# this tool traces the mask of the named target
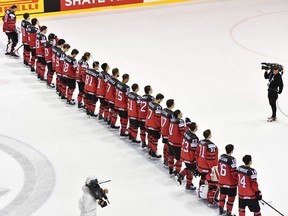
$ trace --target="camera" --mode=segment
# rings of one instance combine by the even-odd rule
[[[107,196],[105,192],[100,186],[97,179],[93,179],[87,184],[86,182],[86,185],[89,189],[91,193],[94,197],[95,199],[99,201],[99,203],[102,208],[107,206],[107,201],[110,204]]]
[[[261,65],[261,69],[267,71],[273,72],[273,69],[278,69],[280,74],[282,75],[284,73],[284,69],[282,65],[275,63],[270,63],[262,62]]]

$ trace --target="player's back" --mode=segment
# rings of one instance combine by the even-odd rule
[[[27,29],[28,37],[29,44],[30,48],[35,49],[36,47],[36,35],[39,31],[40,30],[36,27],[31,25],[31,27],[30,25]]]
[[[239,166],[237,170],[238,174],[238,190],[239,198],[244,199],[256,199],[255,193],[259,190],[258,188],[257,177],[257,173],[255,169],[242,165],[243,166]]]
[[[101,98],[105,98],[106,92],[107,82],[107,78],[108,80],[109,74],[107,72],[103,71],[101,73],[100,71],[97,82],[98,83],[97,86],[97,91],[96,93],[97,97]]]
[[[115,108],[122,111],[127,111],[127,95],[130,90],[129,86],[120,82],[119,81],[116,85],[116,89],[115,102]]]
[[[28,21],[24,20],[22,20],[21,25],[22,41],[22,42],[24,45],[28,45],[28,37],[27,28],[32,24]]]
[[[128,116],[132,119],[138,119],[138,115],[140,104],[140,96],[137,94],[133,92],[129,92],[127,95],[127,100]]]
[[[169,129],[169,133],[168,138],[169,144],[177,147],[181,147],[182,145],[183,137],[185,129],[185,124],[183,119],[177,118],[172,118],[170,124]]]
[[[222,154],[219,159],[218,164],[219,182],[220,187],[230,188],[234,188],[237,187],[238,180],[237,171],[236,159],[234,157],[224,154]]]
[[[162,109],[161,105],[155,102],[151,101],[150,101],[148,105],[148,111],[146,119],[146,125],[147,129],[157,131],[161,131],[161,117]]]
[[[84,92],[90,94],[94,95],[96,94],[97,86],[97,79],[99,75],[99,72],[93,69],[86,69],[84,72],[83,76],[85,77],[84,88]]]
[[[199,139],[194,133],[193,134],[191,130],[188,130],[184,133],[183,138],[183,139],[181,151],[181,156],[182,160],[186,163],[191,163],[195,161],[196,160],[195,153],[196,155],[196,151],[199,141]]]
[[[107,79],[106,93],[105,96],[106,101],[112,104],[116,103],[115,102],[116,89],[115,88],[116,84],[120,81],[119,80],[111,76],[110,75]]]
[[[162,110],[161,119],[161,133],[163,137],[168,138],[169,132],[169,130],[170,122],[173,116],[173,111],[168,109],[169,108],[165,108]]]
[[[150,95],[149,95],[146,94],[142,96],[140,101],[140,105],[139,114],[138,116],[140,121],[144,121],[145,123],[146,119],[148,110],[148,106],[149,102],[154,100],[154,97]]]
[[[67,77],[71,79],[75,79],[77,67],[77,62],[75,58],[70,56],[65,56],[64,61],[63,70],[63,74],[61,74],[65,77]]]
[[[196,154],[197,159],[198,167],[199,172],[207,173],[211,171],[211,169],[213,166],[217,166],[218,160],[218,149],[216,145],[214,143],[209,140],[208,140],[205,139],[200,141],[197,147]]]

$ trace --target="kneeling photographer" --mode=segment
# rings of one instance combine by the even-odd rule
[[[267,121],[270,122],[276,121],[276,113],[277,109],[276,102],[278,98],[278,94],[281,94],[283,89],[283,83],[282,78],[283,70],[283,66],[278,64],[264,63],[262,63],[262,69],[264,69],[265,70],[264,77],[269,80],[268,84],[268,95],[269,103],[272,109],[272,116],[270,117],[268,117]]]
[[[87,177],[85,185],[82,186],[83,194],[79,201],[79,208],[81,212],[81,216],[97,216],[97,208],[99,204],[102,208],[106,206],[109,201],[106,194],[108,194],[108,189],[103,189],[98,185],[102,183],[98,183],[98,179],[95,177],[90,176],[88,177]]]

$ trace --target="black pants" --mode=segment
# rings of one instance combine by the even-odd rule
[[[12,42],[12,46],[10,52],[11,53],[13,52],[18,42],[18,36],[17,32],[8,32],[10,33],[6,33],[6,34],[8,38],[8,42],[7,46],[6,51],[9,52],[8,47],[10,43],[10,39]]]
[[[84,82],[77,82],[78,86],[79,92],[84,92]]]
[[[269,103],[272,109],[272,117],[274,118],[276,117],[276,113],[277,109],[276,102],[278,98],[278,93],[275,91],[268,91],[268,95]]]

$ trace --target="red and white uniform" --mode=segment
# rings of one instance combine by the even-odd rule
[[[218,178],[219,185],[220,187],[229,188],[236,188],[237,186],[238,180],[237,169],[236,160],[234,157],[224,154],[220,156],[218,163],[218,167],[219,179]]]
[[[118,82],[116,86],[116,90],[115,103],[115,109],[122,111],[127,111],[127,102],[128,100],[127,95],[130,91],[130,89],[127,85],[120,82]]]
[[[8,33],[17,31],[16,30],[16,16],[14,12],[8,9],[8,10],[5,11],[5,14],[3,18],[2,19],[4,23],[3,24],[3,32]]]
[[[37,33],[36,36],[36,56],[39,57],[45,57],[45,44],[47,43],[47,39],[45,35],[41,33]]]
[[[46,63],[52,63],[52,59],[53,55],[52,49],[54,45],[54,42],[52,41],[47,41],[45,44],[45,59]]]
[[[184,134],[183,139],[181,151],[181,158],[184,163],[193,164],[196,162],[196,151],[199,141],[198,137],[190,130],[187,130]]]
[[[111,103],[109,104],[114,104],[115,102],[116,89],[115,87],[116,85],[119,81],[115,78],[111,76],[110,76],[107,78],[107,82],[105,98],[106,102]]]
[[[28,45],[28,37],[27,28],[32,24],[28,21],[24,20],[22,20],[21,25],[22,41],[22,42],[24,45]]]
[[[138,118],[139,116],[139,121],[146,122],[146,119],[148,111],[148,106],[149,102],[153,101],[154,99],[154,97],[150,95],[143,95],[141,98],[140,104],[140,108]]]
[[[107,81],[109,76],[110,76],[107,72],[103,71],[99,74],[97,83],[98,83],[96,95],[99,98],[105,98],[107,85]]]
[[[158,132],[162,131],[161,130],[161,121],[162,107],[161,105],[156,103],[152,101],[148,103],[148,113],[146,119],[146,127],[148,130],[152,130]]]
[[[170,123],[171,123],[171,120],[173,116],[173,111],[168,109],[169,108],[165,108],[162,110],[161,121],[161,132],[163,139],[168,139]]]
[[[78,66],[77,61],[74,57],[68,56],[67,55],[64,59],[63,64],[63,71],[62,76],[70,79],[75,79],[76,77],[76,73]]]
[[[56,70],[56,64],[57,56],[57,52],[58,52],[62,49],[56,46],[53,46],[52,49],[52,66],[53,70]]]
[[[85,69],[86,71],[89,67],[89,63],[88,65],[87,61],[85,61],[82,59],[81,58],[78,62],[78,67],[76,75],[76,81],[79,82],[85,82]]]
[[[216,145],[212,142],[209,140],[201,140],[198,145],[197,147],[196,154],[196,158],[198,165],[198,171],[201,173],[210,173],[212,168],[212,167],[217,166],[218,162],[218,149]]]
[[[32,26],[28,26],[27,28],[28,38],[28,42],[30,49],[36,49],[36,34],[40,32],[38,28],[34,26],[30,25]]]
[[[140,106],[141,100],[140,102],[141,97],[137,94],[133,92],[129,92],[127,96],[128,98],[127,104],[128,110],[128,114],[129,118],[134,120],[138,120],[138,118]]]
[[[97,85],[97,79],[99,75],[99,72],[93,69],[86,69],[83,76],[85,77],[84,91],[86,94],[95,95],[96,95]]]
[[[177,147],[181,147],[182,145],[183,137],[185,130],[185,123],[183,119],[176,118],[172,118],[171,121],[169,128],[169,132],[168,139],[170,145]]]
[[[56,62],[55,67],[57,68],[55,68],[57,76],[62,76],[63,68],[64,60],[66,56],[66,55],[60,47],[57,51],[55,58],[56,56]]]
[[[255,169],[243,165],[239,167],[238,166],[237,172],[238,170],[238,195],[240,199],[246,199],[250,200],[251,199],[256,199],[255,193],[259,191],[257,180],[257,173]]]

